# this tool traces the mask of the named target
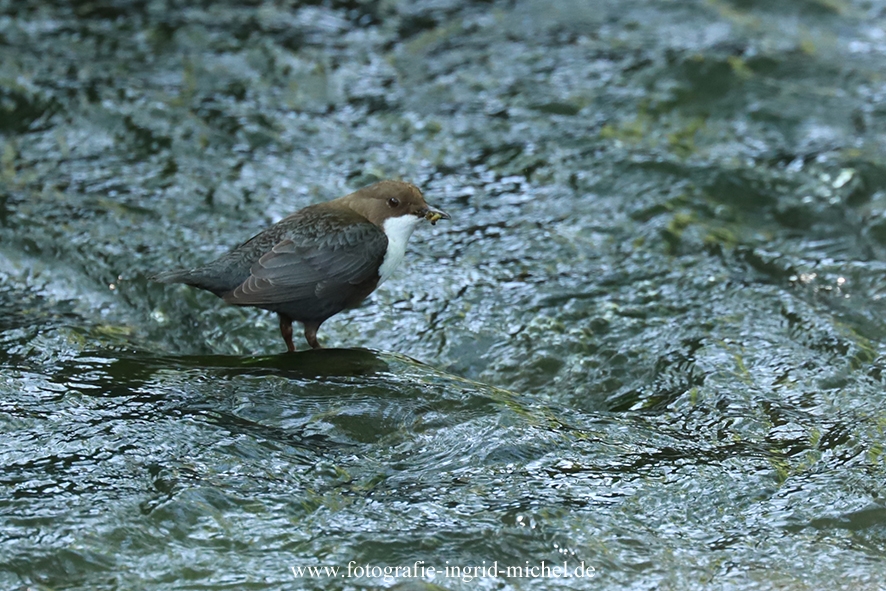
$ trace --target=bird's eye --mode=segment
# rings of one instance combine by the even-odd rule
[[[388,204],[391,208],[395,208],[399,206],[401,204],[400,203],[399,199],[392,197],[390,198],[389,198],[387,202]]]

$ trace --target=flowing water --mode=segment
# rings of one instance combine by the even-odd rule
[[[0,588],[13,590],[332,589],[882,589],[886,580],[886,371],[886,2],[878,0],[612,0],[235,2],[0,0]],[[211,294],[147,281],[154,272],[205,263],[286,214],[382,178],[409,179],[454,219],[416,230],[403,267],[361,308],[332,318],[319,332],[326,349],[287,355],[271,313],[225,306]]]

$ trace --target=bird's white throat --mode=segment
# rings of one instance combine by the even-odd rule
[[[416,226],[423,218],[409,214],[388,218],[383,224],[383,229],[388,241],[387,250],[382,264],[379,269],[379,285],[389,278],[402,261],[405,255],[407,243]]]

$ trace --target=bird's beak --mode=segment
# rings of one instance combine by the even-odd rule
[[[451,216],[446,212],[430,206],[427,206],[419,210],[418,214],[425,219],[431,222],[432,225],[441,219],[451,219]]]

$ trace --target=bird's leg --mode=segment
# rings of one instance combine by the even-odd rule
[[[318,349],[323,348],[319,343],[317,339],[317,332],[320,326],[320,323],[314,322],[304,323],[304,334],[307,341],[310,346],[314,349]]]
[[[289,352],[295,352],[295,347],[292,338],[293,337],[292,320],[287,316],[281,313],[279,316],[280,330]]]

